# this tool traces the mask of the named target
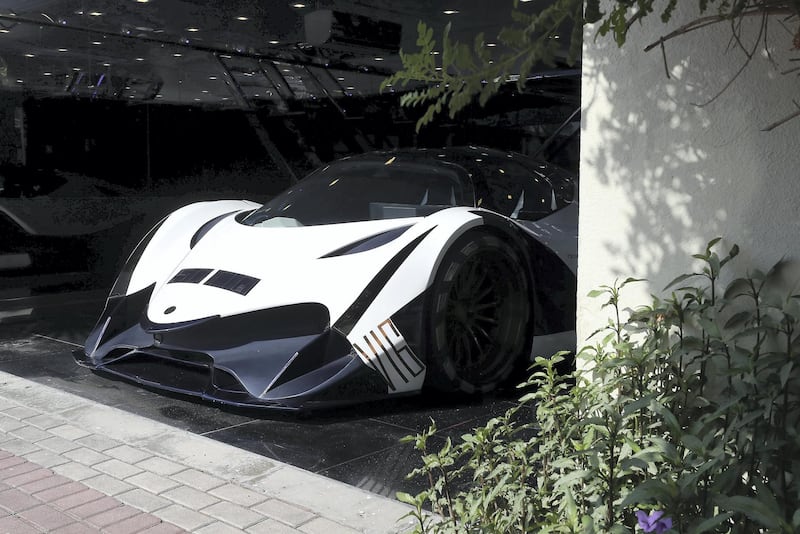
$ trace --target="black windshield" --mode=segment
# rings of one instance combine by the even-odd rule
[[[248,225],[273,226],[303,226],[396,218],[425,216],[444,208],[454,206],[474,206],[474,196],[470,180],[459,168],[433,161],[428,162],[404,161],[388,156],[385,161],[367,160],[347,160],[334,163],[317,171],[246,217],[242,222]]]

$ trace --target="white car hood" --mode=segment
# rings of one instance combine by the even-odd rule
[[[223,317],[277,306],[318,301],[329,308],[332,324],[342,314],[389,259],[421,232],[418,228],[411,228],[395,240],[374,249],[360,253],[326,258],[322,257],[340,248],[389,230],[413,225],[421,220],[416,218],[360,222],[301,227],[268,228],[242,225],[229,216],[217,224],[196,244],[166,278],[157,283],[147,311],[148,319],[156,323],[179,323],[218,315]],[[166,283],[182,269],[211,269],[212,273],[221,270],[256,278],[260,281],[245,295],[200,283]]]

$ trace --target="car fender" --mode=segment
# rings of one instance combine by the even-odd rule
[[[364,312],[351,324],[345,324],[340,320],[336,326],[345,334],[363,363],[382,374],[389,386],[390,394],[419,390],[424,383],[426,363],[413,347],[422,350],[424,323],[421,318],[424,296],[433,283],[441,262],[453,243],[470,230],[485,227],[504,234],[507,239],[519,243],[519,230],[509,221],[486,210],[459,207],[446,209],[429,216],[416,227],[417,237],[394,256],[400,260],[395,270],[375,277],[359,298],[373,298],[370,302],[362,304]],[[418,308],[411,315],[420,319],[401,323],[392,319],[399,311],[413,304]],[[409,343],[412,338],[417,343]],[[525,258],[524,247],[521,252]]]

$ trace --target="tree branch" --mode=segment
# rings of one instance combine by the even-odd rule
[[[722,88],[709,100],[701,104],[693,104],[698,107],[705,107],[717,100],[732,84],[742,73],[750,63],[754,56],[765,29],[765,22],[768,18],[768,14],[763,14],[758,36],[754,41],[753,48],[749,52],[745,49],[746,58],[738,70]]]
[[[732,16],[724,14],[720,14],[698,18],[661,37],[656,41],[645,47],[643,51],[648,52],[666,42],[679,36],[719,23],[730,20]],[[739,14],[738,17],[785,14],[795,14],[797,13],[785,4],[782,3],[773,7],[768,7],[768,5],[756,6],[748,9]]]
[[[800,116],[800,107],[797,103],[793,101],[798,110],[779,120],[775,122],[770,124],[762,129],[763,132],[768,132]]]

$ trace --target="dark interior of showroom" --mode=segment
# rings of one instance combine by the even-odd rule
[[[401,437],[425,429],[433,416],[443,431],[435,440],[456,436],[508,408],[515,392],[470,397],[429,394],[301,417],[220,407],[97,376],[75,364],[71,352],[83,345],[127,256],[150,227],[173,210],[198,200],[247,199],[261,204],[325,163],[350,155],[409,147],[479,146],[520,153],[578,172],[580,121],[580,65],[545,66],[523,83],[509,82],[483,107],[475,103],[451,118],[445,113],[417,132],[416,124],[424,109],[400,106],[400,95],[414,87],[379,87],[384,79],[402,67],[399,50],[414,50],[419,19],[439,31],[450,22],[454,37],[468,42],[480,31],[489,38],[509,22],[511,6],[482,0],[0,0],[0,370],[184,428],[385,495],[417,489],[421,484],[404,478],[418,461],[410,445],[398,442]],[[538,2],[521,0],[521,9],[536,10]]]

